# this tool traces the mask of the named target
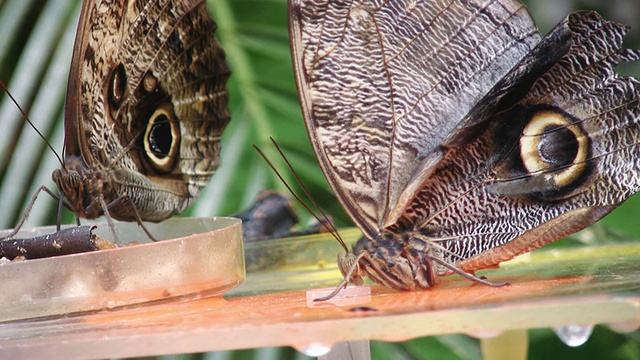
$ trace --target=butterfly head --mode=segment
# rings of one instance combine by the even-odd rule
[[[339,267],[346,279],[355,284],[362,283],[362,277],[367,276],[375,282],[390,288],[401,290],[415,290],[421,288],[429,288],[435,285],[437,277],[436,269],[432,265],[431,256],[421,248],[426,246],[422,240],[410,239],[406,241],[398,241],[394,235],[382,236],[380,235],[372,239],[365,237],[356,243],[352,253],[348,253],[345,257],[339,257]],[[415,244],[416,240],[421,244]]]
[[[363,253],[357,256],[353,253],[350,252],[343,256],[339,254],[337,259],[338,266],[346,282],[351,283],[349,284],[359,285],[363,284],[363,274],[362,269],[359,264],[360,258],[365,254]]]
[[[102,208],[96,203],[96,199],[106,193],[110,193],[111,183],[107,172],[91,170],[85,164],[81,158],[74,156],[67,156],[65,159],[65,166],[59,169],[54,170],[52,174],[52,179],[57,186],[64,201],[64,206],[79,216],[88,219],[93,219],[102,215]]]

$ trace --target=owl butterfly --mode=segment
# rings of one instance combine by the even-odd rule
[[[522,2],[503,0],[491,1],[316,1],[290,0],[290,28],[294,65],[306,126],[320,164],[335,194],[364,235],[340,266],[347,279],[356,281],[365,275],[384,286],[404,291],[433,287],[440,277],[455,272],[471,277],[476,270],[489,268],[588,226],[614,209],[640,189],[640,83],[634,78],[621,77],[614,69],[619,63],[638,60],[640,52],[620,48],[626,27],[602,19],[594,12],[571,13],[543,39]]]
[[[227,107],[228,95],[225,85],[230,73],[223,51],[215,37],[216,25],[208,13],[204,0],[173,1],[169,0],[127,1],[88,0],[83,3],[70,71],[65,112],[65,156],[62,168],[54,171],[52,176],[61,193],[65,205],[79,217],[92,219],[104,214],[111,218],[127,221],[160,221],[180,212],[193,203],[220,163],[220,137],[230,118]]]

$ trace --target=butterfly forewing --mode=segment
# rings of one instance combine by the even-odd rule
[[[474,1],[386,1],[382,2],[310,1],[293,0],[291,4],[291,31],[295,70],[309,134],[321,165],[332,187],[356,223],[368,232],[378,231],[383,225],[417,170],[437,152],[444,137],[456,127],[477,101],[519,61],[540,38],[523,4],[515,1],[484,2]]]

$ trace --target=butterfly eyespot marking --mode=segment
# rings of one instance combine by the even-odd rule
[[[527,172],[535,175],[544,173],[547,180],[557,188],[561,188],[569,185],[576,181],[584,172],[589,151],[589,138],[577,123],[576,119],[559,111],[546,109],[535,112],[524,128],[519,143],[521,160]]]
[[[110,75],[109,82],[108,98],[109,104],[112,109],[117,110],[126,96],[127,75],[123,64],[120,64],[112,70]]]
[[[144,91],[148,93],[152,93],[152,92],[156,91],[158,83],[156,78],[154,75],[149,72],[148,72],[144,75],[142,83]]]
[[[172,170],[174,166],[178,156],[180,140],[180,128],[171,107],[165,104],[157,108],[150,118],[144,136],[144,149],[149,161],[156,170],[163,172],[168,172]]]

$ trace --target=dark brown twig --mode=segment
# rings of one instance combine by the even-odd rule
[[[43,235],[30,238],[22,239],[13,238],[0,241],[0,257],[4,257],[10,260],[20,257],[28,259],[33,259],[72,254],[93,251],[111,247],[102,245],[102,241],[92,233],[96,226],[85,225],[85,226],[74,227],[61,230],[51,234]]]

